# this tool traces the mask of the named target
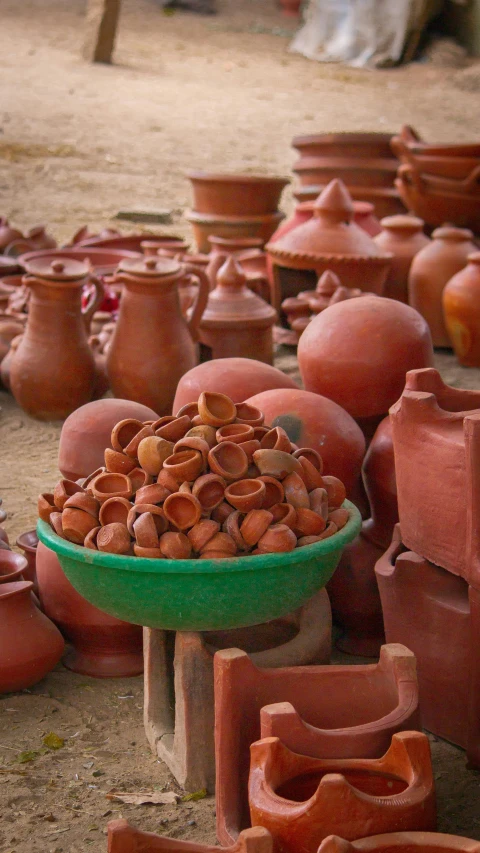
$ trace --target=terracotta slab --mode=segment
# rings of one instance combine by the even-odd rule
[[[174,839],[139,830],[130,825],[126,820],[121,819],[108,822],[108,853],[222,853],[222,848]],[[269,832],[261,827],[255,827],[244,831],[234,845],[224,850],[226,853],[249,853],[273,853],[273,843]]]

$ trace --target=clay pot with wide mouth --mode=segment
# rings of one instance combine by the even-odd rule
[[[229,441],[224,441],[214,447],[209,451],[208,458],[209,465],[212,472],[221,476],[228,482],[241,479],[246,476],[248,468],[248,457],[239,445]]]
[[[192,494],[181,492],[177,492],[170,495],[165,501],[163,505],[163,509],[166,519],[180,531],[188,530],[200,521],[202,513],[202,506],[197,498]]]
[[[225,490],[225,499],[236,509],[242,512],[246,513],[252,510],[262,508],[266,494],[266,486],[260,479],[246,479],[244,480],[239,480],[229,485]]]
[[[330,158],[321,156],[303,156],[292,166],[292,171],[297,174],[301,185],[308,186],[315,184],[327,184],[333,179],[340,179],[347,185],[386,188],[392,188],[399,162],[391,156],[387,158],[362,158],[362,159],[335,157]]]
[[[259,216],[275,212],[278,206],[283,189],[289,182],[288,178],[263,176],[232,174],[219,174],[204,172],[193,171],[186,174],[191,182],[194,195],[194,209],[200,213],[233,216]]]

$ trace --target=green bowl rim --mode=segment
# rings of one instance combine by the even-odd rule
[[[278,567],[280,563],[288,562],[290,566],[300,564],[310,557],[320,557],[341,549],[359,533],[361,525],[361,514],[354,504],[347,500],[341,505],[349,510],[350,518],[342,529],[332,536],[319,542],[287,552],[212,560],[189,559],[185,560],[153,559],[111,554],[88,549],[70,542],[58,536],[46,521],[38,519],[37,532],[40,541],[56,553],[87,564],[120,570],[146,572],[157,574],[217,574],[235,571],[252,571]]]

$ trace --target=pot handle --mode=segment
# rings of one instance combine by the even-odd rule
[[[187,313],[187,325],[193,340],[195,343],[199,340],[198,328],[203,314],[206,307],[210,290],[210,284],[209,279],[203,269],[194,265],[188,264],[183,265],[184,274],[198,279],[199,287],[195,301]]]
[[[425,184],[423,179],[416,169],[408,165],[404,164],[398,168],[397,176],[404,184],[414,186],[416,187],[417,191],[423,194],[425,191]]]
[[[91,275],[89,281],[92,284],[94,289],[85,308],[82,311],[82,313],[87,331],[89,331],[92,318],[95,311],[104,298],[104,286],[100,279],[95,276]]]

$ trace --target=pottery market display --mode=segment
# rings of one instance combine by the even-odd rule
[[[142,831],[132,826],[124,819],[109,820],[108,827],[108,853],[163,853],[273,853],[273,841],[268,831],[261,827],[252,827],[242,832],[236,843],[227,848],[220,848],[216,846],[210,846],[182,839],[178,839],[157,835],[153,833]],[[470,853],[468,849],[463,853]],[[472,849],[471,853],[477,853]]]
[[[472,229],[475,233],[480,230],[480,194],[478,182],[480,171],[480,165],[473,171],[469,178],[460,181],[444,178],[438,178],[425,173],[420,174],[411,165],[400,165],[395,183],[401,198],[406,207],[420,217],[431,227],[438,227],[447,221],[459,227]]]
[[[92,400],[96,378],[94,358],[87,341],[87,330],[91,316],[103,296],[103,287],[97,279],[90,279],[94,286],[94,292],[89,305],[82,311],[81,304],[82,290],[91,275],[87,264],[68,259],[51,261],[40,258],[26,264],[27,274],[22,281],[31,289],[28,318],[25,331],[11,359],[10,372],[10,387],[17,402],[29,414],[41,420],[52,420],[64,418],[81,405]]]
[[[413,258],[419,251],[429,244],[430,240],[423,232],[424,222],[416,217],[406,215],[399,215],[391,217],[387,217],[381,220],[382,231],[374,240],[385,252],[390,252],[393,256],[390,269],[385,283],[383,295],[408,304],[408,277]]]
[[[448,834],[409,831],[405,832],[387,833],[380,835],[372,836],[350,842],[336,836],[328,836],[319,847],[319,853],[418,853],[460,853],[479,853],[480,843],[476,840]]]
[[[374,833],[413,830],[436,830],[436,805],[429,743],[425,734],[418,732],[403,732],[393,735],[390,747],[381,759],[326,759],[312,758],[291,752],[278,738],[266,738],[252,744],[249,784],[249,802],[252,825],[264,826],[271,832],[277,850],[287,853],[294,853],[300,848],[307,853],[316,853],[319,844],[328,835],[340,832],[348,839],[363,837],[369,832]]]
[[[418,696],[414,655],[400,644],[382,647],[379,662],[371,665],[321,666],[291,666],[273,669],[258,668],[245,652],[234,648],[217,652],[214,659],[217,781],[216,796],[217,837],[225,846],[234,842],[240,830],[249,825],[247,786],[250,762],[250,744],[260,737],[276,735],[293,751],[318,758],[379,758],[387,750],[394,732],[419,727]]]
[[[36,606],[31,595],[33,584],[29,581],[16,581],[0,584],[0,693],[7,693],[25,689],[40,681],[59,661],[64,649],[64,641],[59,631],[49,619]]]
[[[473,233],[467,229],[446,226],[434,230],[430,243],[415,256],[410,269],[408,285],[409,301],[412,307],[419,311],[429,324],[434,347],[451,347],[451,342],[445,324],[442,305],[442,295],[447,282],[466,265],[468,256],[477,250],[473,239]]]
[[[199,339],[202,346],[202,360],[236,357],[249,357],[273,365],[273,343],[272,328],[277,316],[275,309],[254,293],[247,286],[247,278],[238,262],[231,255],[217,271],[215,288],[210,292],[207,304],[199,323]]]
[[[283,388],[290,389],[299,389],[293,379],[278,369],[257,360],[237,357],[238,358],[215,359],[196,366],[182,376],[177,387],[172,413],[176,414],[188,403],[196,402],[203,391],[224,393],[237,403],[264,391]]]
[[[459,363],[468,367],[480,367],[480,251],[468,256],[466,267],[449,280],[443,291],[442,299],[445,325]]]
[[[353,207],[351,198],[344,184],[338,180],[333,180],[316,200],[313,218],[294,229],[273,243],[268,243],[266,248],[273,265],[274,291],[274,306],[278,308],[284,298],[298,295],[299,291],[313,288],[319,276],[328,269],[338,275],[344,285],[378,293],[382,293],[392,256],[380,250],[370,236],[353,222]]]
[[[160,416],[170,414],[179,378],[197,363],[198,325],[207,301],[209,289],[208,279],[201,268],[179,264],[176,260],[154,256],[136,260],[124,260],[119,265],[116,278],[124,287],[117,324],[107,356],[107,370],[112,390],[116,396],[133,400],[154,409]],[[180,282],[192,275],[200,282],[196,303],[192,306],[187,322],[181,315],[177,289]]]

